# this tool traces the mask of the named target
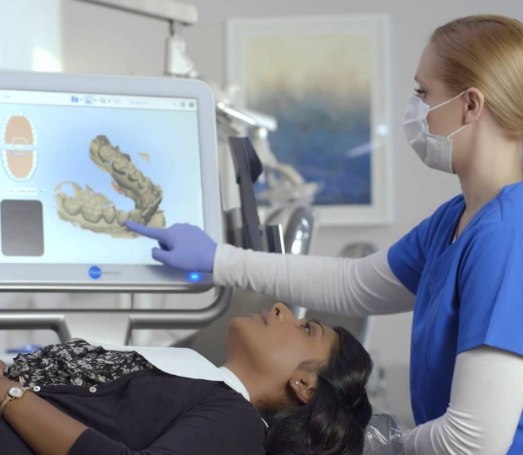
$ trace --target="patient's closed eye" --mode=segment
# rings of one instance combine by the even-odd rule
[[[316,319],[309,319],[311,320],[304,321],[304,322],[300,327],[304,329],[309,335],[316,337],[316,336],[323,337],[325,334],[325,329],[322,323]]]
[[[301,326],[310,336],[311,332],[311,321],[307,321]]]

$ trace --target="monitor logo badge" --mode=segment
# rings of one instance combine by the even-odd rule
[[[12,114],[8,119],[4,127],[3,136],[2,162],[5,169],[10,178],[16,181],[25,181],[31,178],[35,171],[37,163],[36,136],[32,125],[28,117],[23,114]]]
[[[91,279],[96,280],[100,278],[102,274],[101,268],[98,266],[91,266],[88,271],[90,278],[93,278]]]

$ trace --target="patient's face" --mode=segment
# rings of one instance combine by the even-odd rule
[[[287,381],[302,362],[309,361],[315,361],[323,364],[327,363],[333,348],[338,344],[338,335],[334,330],[317,322],[297,319],[286,305],[279,303],[262,314],[257,314],[246,317],[238,317],[231,320],[228,331],[228,339],[229,359],[239,359],[252,370],[259,374],[280,377],[282,384]]]

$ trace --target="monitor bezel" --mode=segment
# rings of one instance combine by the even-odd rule
[[[215,103],[213,94],[209,86],[201,80],[169,77],[121,76],[86,74],[48,73],[38,72],[1,70],[0,75],[0,90],[17,90],[89,94],[167,97],[188,97],[198,99],[198,120],[202,185],[203,215],[203,229],[216,241],[221,241],[223,236],[221,200],[218,170],[218,160]],[[101,279],[68,279],[60,278],[59,274],[67,275],[67,264],[24,264],[21,274],[11,269],[7,280],[2,272],[7,266],[13,268],[13,264],[0,262],[0,291],[51,291],[144,292],[204,292],[213,286],[212,274],[200,273],[196,279],[190,278],[186,272],[159,265],[132,265],[133,271],[121,278],[114,274],[109,274]],[[51,267],[56,269],[56,278],[38,278],[42,267]],[[108,262],[99,264],[111,269],[121,267]],[[156,246],[151,241],[151,247]]]

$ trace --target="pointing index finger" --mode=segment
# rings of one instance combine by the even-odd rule
[[[157,228],[146,226],[142,224],[129,220],[124,223],[128,229],[146,237],[157,240],[160,242],[164,242],[165,238],[165,230],[161,228]]]

